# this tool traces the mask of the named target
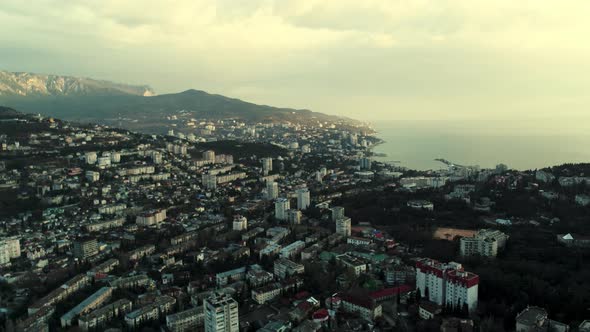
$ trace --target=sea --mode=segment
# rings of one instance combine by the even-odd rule
[[[425,121],[388,122],[374,123],[373,127],[377,132],[377,136],[385,142],[372,149],[374,153],[387,155],[373,158],[377,160],[391,163],[395,165],[417,170],[434,170],[445,168],[444,164],[434,159],[442,158],[459,165],[470,166],[478,165],[483,168],[492,168],[501,163],[506,164],[510,169],[530,170],[568,163],[590,162],[590,132],[559,132],[526,130],[517,128],[499,128],[453,125],[445,122]]]

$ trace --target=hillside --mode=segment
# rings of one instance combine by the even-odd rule
[[[98,95],[58,96],[0,96],[0,105],[5,105],[25,112],[36,113],[72,121],[85,122],[91,122],[118,126],[128,129],[151,133],[160,133],[164,131],[162,125],[168,116],[176,115],[185,118],[207,119],[211,120],[222,119],[236,119],[252,122],[289,122],[305,124],[323,122],[339,123],[344,125],[361,126],[357,121],[310,111],[259,105],[236,99],[195,90],[188,90],[180,93],[168,94],[148,97],[132,95],[114,95],[108,96]]]
[[[0,71],[0,96],[72,96],[95,95],[127,95],[150,96],[155,94],[153,90],[147,86],[136,86],[86,78],[66,76],[38,74],[34,73]]]

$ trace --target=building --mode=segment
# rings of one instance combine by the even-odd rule
[[[51,318],[55,311],[55,306],[46,306],[41,308],[35,312],[31,314],[25,319],[23,321],[19,322],[17,331],[28,332],[49,332],[49,326],[48,322]]]
[[[590,196],[588,195],[580,194],[575,196],[575,200],[576,204],[583,206],[587,206],[590,205]]]
[[[87,298],[69,311],[61,317],[61,327],[64,328],[72,325],[74,319],[81,315],[88,313],[93,310],[99,307],[104,303],[109,300],[112,294],[113,288],[109,287],[102,287],[96,292]]]
[[[85,155],[85,160],[87,164],[92,165],[96,163],[98,157],[96,152],[86,152]]]
[[[338,206],[331,208],[331,215],[332,221],[336,222],[338,220],[345,218],[345,211],[344,207]]]
[[[108,215],[112,214],[116,214],[122,212],[124,212],[127,208],[126,204],[113,204],[109,205],[105,205],[100,207],[98,207],[98,212],[101,214],[108,214]]]
[[[205,332],[239,332],[239,326],[238,303],[229,295],[216,292],[204,300],[203,305],[204,308]]]
[[[197,307],[166,316],[166,325],[168,329],[172,332],[187,332],[196,330],[204,325],[204,313],[203,306]]]
[[[465,257],[471,256],[496,257],[498,250],[503,249],[505,246],[508,236],[504,233],[497,230],[485,229],[481,229],[472,237],[464,237],[460,239],[460,249],[461,255]]]
[[[346,217],[336,220],[336,234],[342,235],[348,237],[351,235],[351,218],[347,217]]]
[[[439,305],[433,302],[429,301],[421,301],[419,305],[419,311],[418,313],[420,318],[426,320],[432,319],[437,315],[438,315],[443,312],[442,311],[442,307]]]
[[[156,225],[160,223],[166,219],[166,213],[167,213],[166,209],[159,209],[157,210],[153,210],[142,213],[136,217],[136,224],[139,226],[148,227]]]
[[[261,158],[262,167],[263,175],[268,175],[273,169],[273,159],[271,158]]]
[[[253,290],[251,292],[251,297],[256,303],[260,304],[264,304],[277,298],[282,294],[286,292],[295,290],[303,285],[302,279],[298,278],[290,278],[292,279],[285,280],[281,282],[275,282]]]
[[[355,276],[359,276],[367,271],[367,264],[362,260],[347,254],[343,254],[336,257],[337,262],[352,272]]]
[[[433,211],[434,209],[434,205],[432,202],[424,200],[412,200],[407,203],[407,206],[413,209],[420,210]]]
[[[153,280],[144,274],[135,275],[127,277],[123,277],[115,280],[110,283],[111,287],[116,288],[124,289],[128,289],[142,287],[148,287],[153,284]]]
[[[261,249],[259,253],[259,257],[260,259],[265,256],[273,256],[279,253],[282,247],[278,244],[274,243],[270,243],[272,244],[269,244],[262,249]]]
[[[304,273],[305,269],[303,264],[296,263],[288,259],[281,258],[274,261],[274,274],[277,278],[281,279],[285,279],[290,277]]]
[[[345,294],[341,296],[341,309],[345,312],[358,315],[361,318],[370,321],[374,321],[378,318],[382,316],[382,305],[376,303],[376,301],[372,299],[368,296],[361,296],[349,294]]]
[[[300,210],[306,210],[310,205],[310,193],[308,188],[302,188],[297,190],[297,209]]]
[[[413,267],[405,265],[399,264],[398,265],[388,266],[385,270],[385,280],[386,284],[391,285],[401,285],[413,283],[416,279],[416,271]]]
[[[246,279],[251,287],[259,287],[263,285],[267,284],[273,281],[274,277],[275,276],[271,273],[261,269],[259,270],[255,270],[251,269],[247,271],[246,275]]]
[[[288,216],[287,217],[287,212],[290,208],[290,203],[289,199],[285,198],[279,198],[275,203],[275,219],[283,221],[287,220]]]
[[[239,215],[235,215],[237,216],[234,216],[232,228],[235,231],[240,231],[247,230],[248,223],[247,222],[247,218],[243,216]]]
[[[277,199],[279,194],[279,190],[278,183],[273,181],[270,181],[266,183],[266,196],[268,200],[272,200]]]
[[[35,314],[35,313],[44,308],[49,306],[53,306],[67,299],[73,294],[78,291],[86,287],[90,284],[91,278],[84,274],[78,274],[57,288],[52,291],[47,295],[37,301],[28,308],[29,315]]]
[[[21,255],[20,245],[20,241],[18,237],[11,237],[9,238],[5,238],[0,241],[0,265],[9,264],[11,259],[20,257]]]
[[[217,176],[212,174],[204,173],[206,174],[202,174],[202,182],[204,187],[209,190],[215,190],[217,186]]]
[[[115,219],[108,220],[102,221],[100,221],[85,225],[86,230],[89,232],[98,232],[109,229],[123,226],[126,220],[125,218],[119,218]]]
[[[416,287],[420,292],[422,297],[437,304],[442,306],[446,305],[452,307],[462,309],[465,304],[470,313],[477,308],[479,276],[469,272],[464,271],[461,264],[453,262],[447,263],[443,263],[427,258],[419,260],[416,264]]]
[[[132,329],[136,328],[145,322],[157,320],[163,315],[171,311],[173,308],[176,302],[175,298],[165,295],[163,296],[157,297],[154,301],[134,311],[130,312],[125,315],[125,321],[128,327]]]
[[[91,312],[86,315],[81,316],[78,320],[78,325],[82,331],[97,330],[99,329],[111,320],[119,316],[132,310],[132,302],[127,299],[121,299],[95,310]]]
[[[202,159],[204,160],[211,161],[215,161],[215,152],[212,150],[207,150],[202,153]]]
[[[89,237],[84,238],[80,238],[74,241],[73,251],[74,257],[84,260],[99,253],[97,239]]]
[[[146,245],[138,248],[129,252],[128,255],[129,260],[134,261],[136,261],[142,259],[142,258],[152,254],[155,252],[155,246],[150,244],[151,245]]]
[[[301,211],[293,209],[291,209],[287,211],[288,218],[288,222],[293,225],[297,225],[301,223],[302,214]]]
[[[565,332],[569,331],[569,325],[549,319],[547,311],[543,308],[532,306],[534,307],[528,307],[518,314],[516,318],[516,332]]]
[[[370,170],[371,168],[371,159],[366,157],[364,157],[359,159],[359,166],[361,170]]]
[[[85,172],[85,176],[87,180],[87,181],[91,182],[95,182],[99,181],[100,177],[100,173],[95,171],[90,171],[90,170]]]
[[[304,249],[306,245],[304,241],[298,240],[284,247],[280,250],[280,257],[283,258],[291,258],[296,256]]]

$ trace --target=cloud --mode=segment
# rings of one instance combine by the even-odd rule
[[[143,1],[41,0],[29,3],[18,0],[3,0],[0,4],[0,50],[4,69],[82,75],[127,82],[152,84],[161,93],[196,87],[259,102],[354,116],[369,106],[373,118],[425,118],[441,116],[456,118],[485,118],[501,116],[532,117],[540,111],[546,117],[565,100],[572,116],[581,117],[581,109],[590,81],[590,43],[585,42],[590,32],[590,23],[585,16],[590,9],[590,2],[583,0],[480,0],[207,0]]]

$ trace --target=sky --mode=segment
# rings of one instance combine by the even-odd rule
[[[0,4],[0,69],[90,77],[128,83],[150,85],[160,94],[194,88],[269,105],[309,109],[371,121],[410,121],[463,123],[481,127],[532,128],[539,131],[584,131],[588,128],[590,97],[590,0],[230,0],[101,0],[38,0],[34,1],[2,0]]]

